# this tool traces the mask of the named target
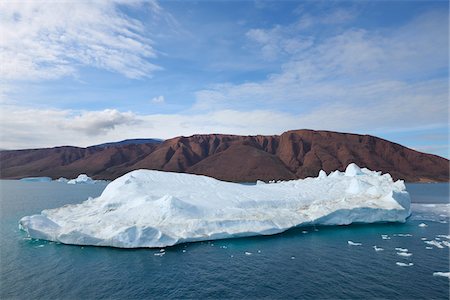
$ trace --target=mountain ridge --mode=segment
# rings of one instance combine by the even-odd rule
[[[328,131],[318,131],[304,129],[287,131],[279,135],[260,135],[246,136],[222,134],[199,134],[186,137],[180,136],[157,143],[120,144],[120,142],[106,147],[94,146],[85,148],[68,146],[22,150],[8,150],[0,151],[0,179],[11,179],[35,176],[63,177],[72,178],[83,172],[96,179],[114,179],[132,170],[139,169],[150,169],[206,175],[227,181],[244,182],[259,180],[286,180],[316,176],[321,168],[328,173],[335,170],[344,170],[349,163],[353,162],[361,166],[391,174],[394,179],[403,179],[409,182],[428,182],[449,181],[449,160],[435,155],[423,153],[374,136]]]

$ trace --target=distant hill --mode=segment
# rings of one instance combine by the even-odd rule
[[[123,141],[105,143],[91,146],[92,147],[105,147],[118,146],[136,144],[159,144],[163,142],[163,140],[161,139],[125,139],[127,140],[121,140]]]
[[[212,134],[173,138],[165,141],[140,139],[133,143],[128,140],[120,142],[103,144],[86,148],[72,147],[62,147],[26,150],[10,150],[0,151],[0,179],[45,176],[56,178],[63,177],[74,178],[82,172],[96,179],[114,179],[132,170],[143,168],[150,169],[208,175],[223,180],[241,182],[248,182],[258,180],[284,180],[314,176],[322,169],[328,172],[335,170],[344,170],[349,163],[354,162],[360,166],[390,174],[396,179],[403,179],[409,182],[424,182],[449,181],[449,160],[438,156],[419,152],[374,136],[324,131],[302,130],[292,130],[279,135],[267,136],[247,136]]]

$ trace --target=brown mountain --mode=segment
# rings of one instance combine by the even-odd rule
[[[264,180],[304,178],[310,176],[316,176],[321,169],[329,172],[337,169],[342,171],[349,163],[354,162],[360,166],[389,173],[396,179],[400,178],[410,182],[427,181],[449,181],[449,160],[438,156],[419,152],[374,136],[332,132],[328,131],[296,130],[286,132],[279,136],[244,136],[212,134],[172,138],[161,143],[157,142],[134,144],[110,144],[106,147],[102,145],[85,148],[73,147],[61,147],[41,149],[0,151],[0,178],[18,178],[40,176],[75,178],[79,173],[85,173],[94,178],[105,179],[114,179],[129,171],[141,168],[208,175],[222,180],[244,182]]]

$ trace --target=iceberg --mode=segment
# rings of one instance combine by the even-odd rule
[[[67,181],[68,184],[94,184],[95,182],[95,180],[94,180],[85,174],[80,174],[77,178],[73,179]]]
[[[59,182],[65,182],[68,184],[90,184],[105,183],[109,181],[105,180],[95,180],[85,174],[80,174],[77,178],[69,180],[62,178],[58,179]]]
[[[310,178],[266,184],[247,185],[220,181],[206,176],[148,170],[138,170],[128,173],[108,184],[102,194],[96,198],[91,198],[81,203],[42,211],[41,214],[23,217],[18,224],[30,237],[69,244],[120,247],[120,248],[155,247],[162,247],[189,242],[259,235],[270,235],[280,233],[292,227],[318,225],[346,225],[354,223],[403,222],[411,215],[410,198],[403,181],[393,181],[391,175],[359,168],[356,164],[350,164],[344,172],[336,171],[325,177],[322,172],[319,178]]]
[[[28,177],[26,178],[21,178],[20,181],[33,182],[50,182],[53,180],[49,177]]]

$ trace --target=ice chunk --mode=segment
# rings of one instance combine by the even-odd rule
[[[437,276],[446,277],[450,279],[450,272],[435,272],[434,271],[433,276]]]
[[[423,241],[427,244],[432,245],[438,248],[442,248],[441,249],[445,247],[441,245],[443,244],[442,243],[438,241],[434,241],[434,240],[432,241]]]
[[[57,182],[68,183],[69,180],[67,178],[61,177],[56,180]]]
[[[251,252],[247,252],[246,250],[245,255],[249,255],[248,256],[253,254]]]
[[[387,235],[381,235],[382,239],[385,240],[390,240],[391,238]]]
[[[443,238],[450,240],[450,235],[440,235],[442,234],[436,236]]]
[[[405,237],[412,237],[412,235],[410,234],[394,234],[394,236]]]
[[[384,249],[380,247],[374,246],[373,245],[374,250],[378,252],[381,251],[385,250]]]
[[[418,225],[420,227],[425,228],[423,227],[428,227],[428,225],[424,223],[422,223]]]
[[[411,263],[406,263],[400,262],[396,262],[396,265],[400,266],[405,267],[413,266],[415,264]]]
[[[432,247],[427,246],[428,247],[424,247],[426,248],[424,249],[431,250],[434,248]]]
[[[397,255],[405,257],[409,257],[412,256],[412,253],[402,252],[397,252]]]
[[[404,248],[397,248],[399,247],[395,248],[396,251],[403,252],[408,252],[408,249]]]
[[[349,245],[354,246],[360,246],[363,244],[361,243],[354,242],[349,240],[348,243]]]
[[[20,225],[31,237],[70,244],[123,247],[121,248],[151,247],[164,247],[180,243],[257,235],[269,235],[279,233],[296,226],[333,225],[347,225],[353,223],[396,222],[404,222],[410,214],[410,200],[404,186],[394,183],[390,177],[372,171],[358,172],[356,166],[347,168],[359,176],[337,175],[319,179],[311,178],[268,184],[246,185],[224,182],[205,176],[147,170],[137,170],[124,175],[110,183],[99,197],[81,203],[43,211],[40,215],[25,217],[20,220]],[[378,190],[376,197],[363,191],[367,186],[374,187]],[[352,183],[359,187],[360,193],[346,193]]]

